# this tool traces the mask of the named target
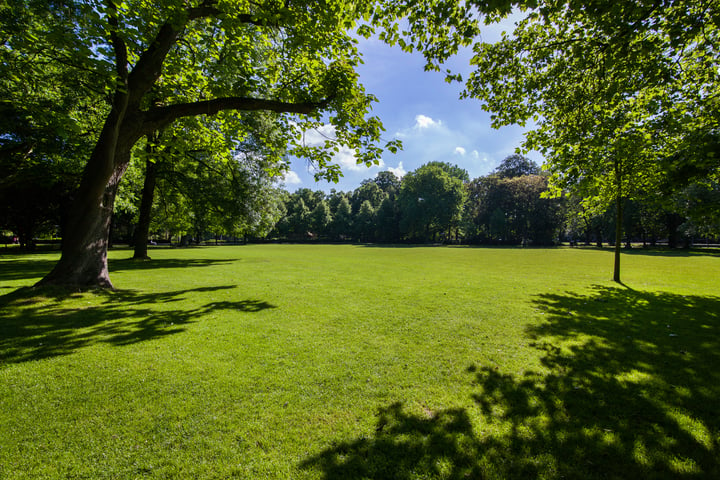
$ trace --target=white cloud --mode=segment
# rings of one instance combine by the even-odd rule
[[[442,122],[433,120],[432,118],[425,115],[420,114],[415,117],[415,122],[414,128],[419,130],[438,126],[442,125]]]
[[[298,185],[302,183],[302,181],[296,172],[295,172],[291,170],[285,173],[282,179],[282,183],[286,185]]]
[[[304,145],[311,147],[319,147],[324,146],[327,140],[334,140],[336,137],[336,127],[330,124],[325,124],[320,127],[304,131],[302,140]],[[346,146],[339,146],[339,151],[334,154],[332,158],[333,162],[341,166],[343,171],[353,171],[357,172],[366,171],[370,169],[363,164],[357,164],[356,152],[352,149]],[[379,165],[374,165],[369,168],[379,168],[384,167],[384,163],[381,158]],[[314,168],[310,164],[307,171],[314,172]]]
[[[368,167],[363,164],[358,164],[355,151],[343,145],[338,152],[333,157],[333,161],[339,165],[340,165],[344,172],[346,170],[359,172],[368,170],[371,168],[381,168],[385,165],[382,159],[380,159],[379,165],[373,165],[372,167]]]
[[[402,178],[407,172],[403,167],[403,162],[401,161],[396,168],[390,167],[387,168],[388,172],[389,171],[399,178]]]
[[[432,130],[433,133],[444,132],[446,129],[441,120],[435,120],[428,116],[421,114],[415,115],[415,124],[411,127],[402,129],[396,132],[394,136],[401,138],[407,138],[425,136],[427,131]]]
[[[454,154],[459,154],[457,155],[463,156],[467,153],[466,152],[465,148],[459,146],[454,149]]]
[[[317,128],[305,131],[303,135],[303,141],[306,146],[313,147],[324,145],[327,140],[335,139],[335,127],[329,124],[325,124]]]
[[[483,162],[486,163],[490,161],[490,159],[487,153],[481,153],[477,150],[473,150],[471,153],[471,158],[472,156],[473,160],[478,160]]]

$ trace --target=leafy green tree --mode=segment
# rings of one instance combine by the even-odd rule
[[[437,161],[432,161],[425,164],[425,166],[436,166],[443,170],[449,175],[462,181],[463,182],[469,182],[470,178],[468,172],[464,169],[456,165],[447,162]]]
[[[256,113],[243,115],[243,124],[252,128],[244,137],[238,137],[237,130],[230,124],[218,124],[209,120],[191,119],[179,122],[159,135],[149,137],[143,148],[135,148],[136,155],[141,152],[146,164],[144,183],[138,216],[134,258],[147,259],[147,246],[154,187],[158,176],[166,177],[166,188],[179,188],[179,194],[186,196],[191,208],[190,218],[194,219],[196,242],[209,229],[218,234],[241,236],[265,235],[278,213],[273,191],[272,176],[283,164],[284,145],[273,142],[274,136],[266,130],[273,128],[270,115]],[[203,135],[192,135],[202,130]]]
[[[369,182],[373,182],[388,196],[394,200],[399,192],[401,185],[400,179],[391,171],[382,171],[377,174],[375,178],[363,181],[363,183]]]
[[[308,188],[300,188],[292,195],[302,198],[307,208],[311,211],[315,209],[325,198],[325,194],[320,190],[314,191]]]
[[[352,208],[347,196],[342,194],[334,212],[330,228],[332,236],[338,240],[348,239],[352,234],[353,222]]]
[[[110,220],[116,193],[137,141],[150,133],[166,128],[182,117],[216,116],[218,122],[232,120],[232,111],[272,111],[283,115],[278,121],[291,153],[311,159],[318,168],[318,175],[336,181],[341,171],[332,161],[333,152],[342,145],[353,149],[362,164],[378,163],[382,150],[378,145],[383,126],[376,117],[367,117],[373,97],[365,93],[355,70],[360,60],[353,31],[368,37],[375,34],[383,41],[424,52],[428,69],[435,69],[479,30],[469,7],[452,1],[347,3],[335,1],[290,3],[201,0],[182,2],[167,0],[152,3],[136,0],[40,2],[25,0],[3,5],[0,14],[0,32],[3,53],[28,73],[6,77],[16,90],[24,83],[67,92],[68,78],[82,78],[88,98],[105,100],[99,109],[104,115],[101,128],[91,134],[92,144],[68,220],[61,259],[42,283],[111,287],[106,261]],[[332,126],[333,135],[321,146],[304,144],[303,133],[327,122]],[[67,65],[68,75],[50,77],[42,72],[46,65]],[[396,141],[385,146],[396,150]],[[73,138],[88,132],[72,132]]]
[[[583,241],[587,245],[591,245],[594,240],[596,246],[600,249],[603,245],[603,240],[607,235],[608,228],[612,229],[612,219],[607,220],[610,215],[608,211],[600,212],[586,208],[585,203],[583,198],[576,194],[571,193],[566,196],[565,208],[566,206],[566,234],[571,241]]]
[[[362,242],[370,241],[374,240],[375,224],[375,211],[369,200],[364,200],[358,212],[354,215],[353,228],[355,232],[355,238]]]
[[[159,156],[156,155],[157,146],[156,145],[158,135],[155,133],[147,136],[145,153],[148,155],[145,161],[145,174],[143,184],[140,204],[138,214],[137,228],[133,237],[134,249],[133,259],[149,259],[147,248],[149,236],[152,208],[157,181]]]
[[[328,232],[328,228],[332,221],[330,209],[327,202],[323,200],[314,208],[310,214],[310,225],[313,232],[319,237],[325,237]]]
[[[342,191],[338,191],[334,189],[331,189],[330,193],[327,197],[328,206],[330,207],[331,213],[334,216],[337,212],[338,207],[343,198],[347,199],[348,201],[351,197],[351,193],[347,193]]]
[[[289,217],[290,235],[296,239],[306,239],[307,235],[311,228],[310,221],[310,211],[306,205],[302,197],[297,195],[292,195],[288,210],[290,214]]]
[[[501,178],[511,178],[532,175],[539,175],[541,171],[537,164],[526,157],[519,154],[513,154],[502,160],[499,166],[492,172]]]
[[[6,45],[0,45],[0,227],[13,231],[19,238],[22,248],[33,248],[33,239],[37,234],[46,233],[63,234],[64,221],[82,170],[82,151],[92,146],[86,137],[76,137],[77,132],[90,129],[98,118],[94,103],[95,99],[83,95],[91,96],[83,86],[80,79],[75,78],[64,65],[37,66]],[[52,78],[62,78],[66,85],[56,88],[42,88],[43,82]],[[10,25],[6,34],[24,35],[20,25]],[[0,5],[0,19],[9,7]]]
[[[448,174],[445,170],[436,165],[425,165],[404,176],[398,200],[400,211],[400,224],[401,230],[406,236],[423,240],[436,240],[438,232],[449,232],[453,225],[460,219],[465,193],[464,186],[461,180]]]
[[[550,245],[558,240],[563,225],[562,208],[562,200],[554,198],[544,198],[548,188],[547,177],[539,175],[525,175],[513,177],[501,177],[495,173],[486,177],[481,177],[470,182],[467,187],[468,195],[465,218],[473,227],[473,240],[481,243],[526,244]]]
[[[365,201],[369,202],[373,209],[377,209],[386,195],[384,191],[375,182],[369,181],[364,181],[358,188],[353,191],[351,202],[353,212],[357,214]]]
[[[694,237],[715,238],[720,237],[720,175],[716,175],[705,180],[692,183],[675,196],[675,202],[678,212],[685,216],[685,221],[678,227],[690,243]]]
[[[380,205],[375,214],[376,222],[376,229],[375,238],[379,241],[389,243],[399,242],[401,239],[399,224],[400,224],[400,213],[397,201],[394,196],[387,196]]]
[[[601,211],[614,204],[616,220],[614,280],[620,282],[620,250],[623,207],[626,200],[637,198],[637,193],[653,191],[660,178],[659,159],[685,146],[696,133],[717,129],[718,105],[713,99],[717,87],[716,60],[720,42],[716,22],[719,6],[711,2],[592,2],[540,1],[511,3],[527,7],[525,19],[517,23],[516,30],[495,44],[476,45],[474,63],[478,68],[467,84],[469,94],[483,100],[496,126],[535,120],[538,127],[528,135],[525,148],[539,150],[545,155],[554,186],[579,192]],[[501,2],[499,13],[508,13],[507,4]]]
[[[510,189],[515,200],[513,206],[512,212],[515,234],[523,244],[546,245],[552,245],[559,240],[563,224],[562,209],[563,198],[548,198],[544,195],[548,188],[548,179],[544,176],[531,174],[507,179]]]

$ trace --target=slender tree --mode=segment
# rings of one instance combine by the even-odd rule
[[[486,108],[492,111],[495,126],[536,120],[536,128],[528,134],[525,148],[540,150],[546,158],[552,184],[561,189],[572,189],[604,210],[612,204],[616,213],[614,280],[620,283],[620,249],[623,208],[626,200],[636,197],[639,192],[657,191],[661,159],[685,146],[688,138],[699,132],[713,131],[718,128],[717,65],[720,37],[716,20],[720,7],[716,2],[686,1],[555,2],[541,1],[513,2],[525,8],[526,15],[513,32],[495,44],[476,45],[473,63],[478,67],[467,83],[467,94],[484,100]]]

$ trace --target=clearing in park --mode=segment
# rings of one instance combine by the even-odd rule
[[[631,251],[623,256],[624,286],[611,282],[612,251],[592,249],[504,249],[412,247],[255,245],[251,246],[153,250],[151,262],[130,262],[128,251],[111,251],[110,270],[117,291],[68,294],[54,289],[17,289],[35,283],[57,261],[56,253],[0,256],[0,478],[291,478],[295,479],[548,478],[720,478],[720,255],[716,252]]]

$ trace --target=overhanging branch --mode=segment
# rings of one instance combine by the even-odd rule
[[[167,55],[188,23],[197,19],[221,16],[224,12],[217,8],[214,1],[207,1],[196,7],[188,9],[184,21],[169,20],[162,25],[152,42],[142,54],[129,76],[129,87],[133,95],[132,102],[137,103],[143,95],[147,93],[160,76],[163,64]],[[262,27],[263,23],[258,21],[251,14],[236,14],[235,17],[242,22]]]
[[[146,112],[142,130],[149,131],[162,128],[177,119],[185,117],[191,117],[201,115],[207,115],[211,116],[226,110],[251,111],[269,111],[280,113],[311,114],[327,106],[331,100],[330,98],[317,102],[285,102],[274,100],[243,97],[226,97],[211,100],[185,103],[153,108]]]

